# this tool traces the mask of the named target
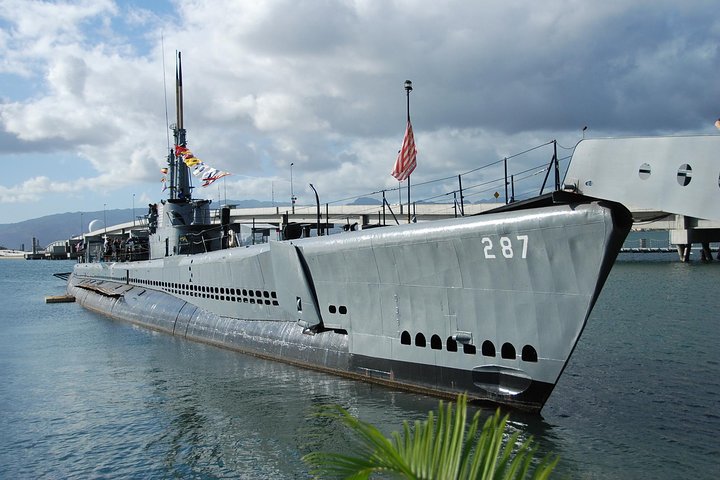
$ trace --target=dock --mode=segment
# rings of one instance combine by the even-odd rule
[[[71,303],[75,302],[75,297],[71,295],[63,295],[59,296],[49,296],[45,297],[45,303]]]

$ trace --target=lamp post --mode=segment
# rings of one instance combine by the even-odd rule
[[[314,184],[309,184],[310,187],[314,192],[316,200],[317,223],[316,230],[317,228],[317,236],[321,236],[322,234],[321,227],[320,208],[319,197],[317,191],[313,185]]]
[[[83,212],[81,212],[80,215],[80,236],[82,239],[83,231],[84,231],[83,226]]]
[[[104,231],[106,237],[107,232],[107,228],[106,213],[106,205],[104,202],[103,207],[104,226]]]
[[[135,225],[135,193],[133,193],[132,196],[132,214],[133,228]]]
[[[291,204],[292,212],[294,215],[295,211],[295,206],[296,198],[294,194],[293,183],[293,170],[294,162],[291,162],[290,167],[290,175],[291,197]]]

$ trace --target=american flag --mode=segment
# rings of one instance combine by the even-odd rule
[[[414,170],[416,166],[416,161],[417,151],[415,145],[411,122],[408,121],[407,127],[400,152],[394,165],[391,175],[399,181],[403,181],[407,179]]]

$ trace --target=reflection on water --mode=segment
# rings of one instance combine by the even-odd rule
[[[0,443],[0,478],[89,477],[309,478],[301,456],[316,450],[350,452],[353,446],[347,432],[332,420],[314,415],[319,405],[338,404],[388,434],[436,409],[438,400],[297,368],[159,334],[92,314],[73,304],[45,305],[42,296],[62,294],[63,286],[49,274],[69,269],[60,262],[0,262],[0,288],[19,293],[5,297],[0,325],[0,398],[2,439]],[[720,280],[720,265],[680,264],[672,257],[622,256],[612,273],[574,355],[541,416],[512,412],[508,432],[519,432],[521,441],[532,435],[539,443],[540,454],[555,452],[562,457],[557,473],[574,478],[712,478],[720,468],[720,450],[715,438],[720,428],[720,369],[715,351],[720,341],[720,327],[716,319],[720,298],[714,291]],[[485,406],[483,419],[493,411]]]

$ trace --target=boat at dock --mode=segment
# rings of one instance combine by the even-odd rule
[[[171,184],[168,197],[149,209],[147,231],[128,233],[125,261],[105,261],[102,240],[85,238],[85,254],[68,279],[67,291],[84,307],[117,319],[188,339],[352,378],[445,397],[466,393],[471,400],[492,402],[534,412],[541,411],[568,362],[633,222],[627,207],[612,198],[583,194],[593,183],[594,170],[571,168],[561,189],[530,200],[512,203],[479,215],[323,235],[300,237],[296,228],[283,228],[281,240],[233,247],[235,233],[224,208],[220,225],[210,222],[210,200],[192,198],[191,175],[180,153],[187,150],[183,125],[181,70],[178,66],[178,120],[174,128],[175,145],[167,156]],[[583,164],[600,150],[592,143],[589,156],[579,147],[572,162]]]

